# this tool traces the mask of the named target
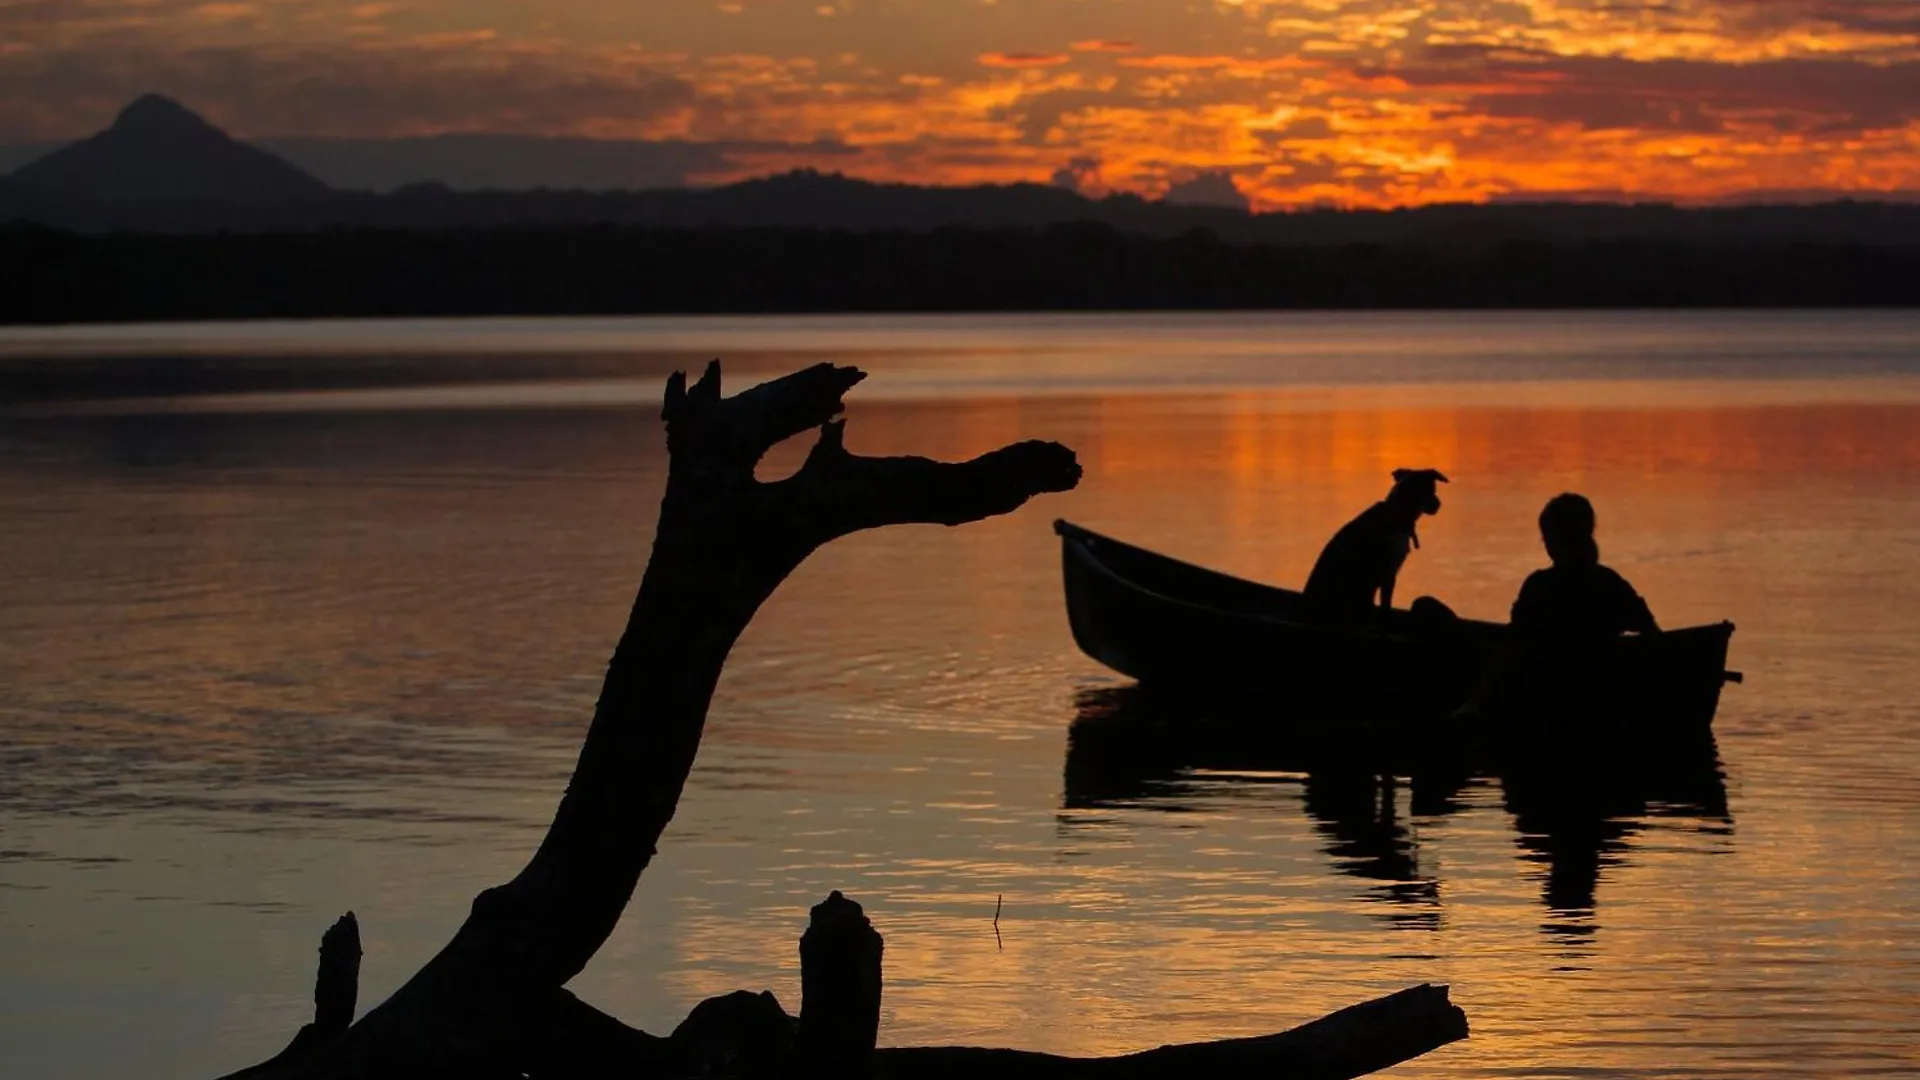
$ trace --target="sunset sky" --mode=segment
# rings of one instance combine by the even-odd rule
[[[700,183],[802,166],[915,182],[1048,180],[1153,194],[1206,170],[1223,170],[1263,210],[1298,204],[1388,205],[1540,195],[1717,199],[1920,191],[1920,0],[537,0],[0,0],[0,142],[77,137],[104,126],[128,99],[150,89],[170,94],[241,136],[392,136],[468,131],[692,141],[714,145]]]

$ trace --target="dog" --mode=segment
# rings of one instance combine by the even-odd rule
[[[1303,591],[1309,613],[1320,622],[1353,623],[1364,620],[1376,607],[1390,609],[1399,572],[1412,551],[1420,547],[1416,527],[1419,517],[1437,514],[1441,507],[1436,484],[1449,482],[1446,476],[1434,469],[1397,469],[1393,474],[1393,485],[1388,495],[1341,528],[1322,550]]]

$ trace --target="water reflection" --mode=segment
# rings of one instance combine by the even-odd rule
[[[1259,707],[1183,701],[1131,686],[1087,690],[1077,695],[1064,766],[1063,810],[1191,812],[1228,789],[1299,785],[1299,802],[1334,869],[1368,884],[1360,896],[1393,929],[1442,930],[1444,883],[1420,828],[1480,807],[1476,794],[1498,788],[1499,804],[1510,817],[1521,862],[1541,869],[1542,936],[1556,955],[1571,960],[1585,955],[1598,926],[1596,895],[1605,875],[1629,864],[1635,839],[1663,827],[1731,838],[1733,825],[1718,749],[1711,734],[1663,745],[1651,753],[1585,753],[1574,759],[1461,767],[1451,755],[1430,763],[1385,744],[1363,747],[1295,734],[1280,718],[1258,715]],[[1077,823],[1098,828],[1100,819],[1079,816]]]
[[[1339,871],[1372,883],[1362,898],[1383,905],[1379,911],[1395,929],[1440,930],[1441,883],[1437,877],[1423,871],[1416,836],[1400,812],[1401,786],[1395,777],[1361,771],[1324,768],[1304,778],[1304,807],[1324,843],[1323,849]]]
[[[1500,778],[1504,805],[1513,818],[1522,860],[1545,869],[1540,899],[1548,914],[1540,929],[1570,960],[1590,955],[1591,940],[1598,928],[1596,896],[1604,874],[1626,865],[1634,840],[1658,826],[1670,826],[1708,835],[1732,837],[1733,823],[1717,747],[1711,735],[1638,758],[1611,761],[1604,767],[1508,773]]]

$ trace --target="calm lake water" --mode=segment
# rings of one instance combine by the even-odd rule
[[[705,995],[767,987],[798,1008],[796,941],[809,905],[837,887],[865,903],[887,940],[885,1043],[986,1043],[1089,1054],[1272,1030],[1420,981],[1450,982],[1475,1035],[1395,1072],[1406,1077],[1816,1077],[1920,1074],[1920,313],[1054,317],[387,323],[0,332],[0,372],[169,361],[329,388],[13,406],[0,419],[0,1076],[210,1076],[274,1053],[307,1016],[317,935],[342,910],[357,911],[366,941],[361,1003],[377,1002],[447,939],[476,891],[517,871],[551,815],[645,560],[665,462],[656,404],[662,372],[711,354],[730,358],[733,386],[807,362],[852,359],[876,373],[854,396],[848,444],[859,452],[962,456],[1030,436],[1068,442],[1087,466],[1081,490],[965,529],[901,528],[853,537],[817,554],[769,603],[733,654],[686,798],[620,929],[574,988],[628,1021],[663,1032]],[[1441,467],[1454,479],[1402,586],[1496,618],[1540,555],[1531,522],[1545,497],[1576,488],[1598,503],[1603,550],[1671,625],[1732,619],[1736,669],[1717,724],[1719,765],[1689,787],[1586,820],[1541,822],[1488,780],[1439,805],[1288,773],[1161,766],[1111,784],[1070,766],[1070,732],[1123,681],[1076,653],[1064,625],[1054,516],[1254,578],[1298,584],[1330,531],[1379,495],[1397,465]]]

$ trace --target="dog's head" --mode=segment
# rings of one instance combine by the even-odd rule
[[[1437,492],[1437,483],[1448,483],[1448,478],[1436,469],[1404,469],[1396,469],[1393,474],[1394,485],[1389,495],[1390,500],[1401,501],[1416,508],[1419,514],[1433,515],[1438,513],[1442,504]]]

